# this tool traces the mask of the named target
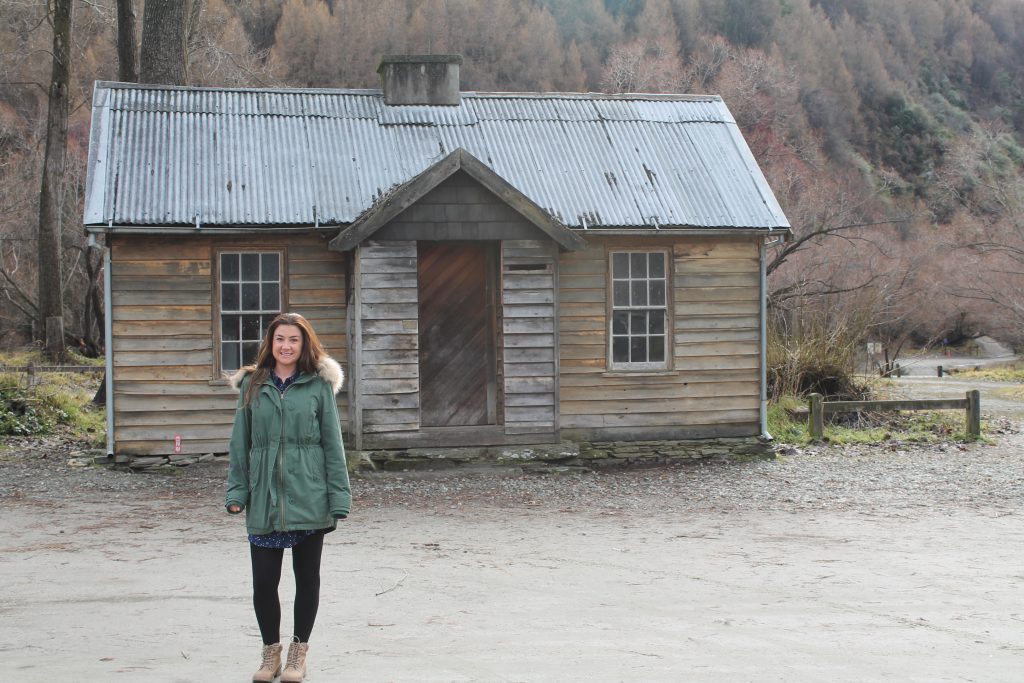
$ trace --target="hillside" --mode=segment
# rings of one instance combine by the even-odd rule
[[[796,241],[775,247],[770,282],[779,331],[793,331],[797,320],[811,319],[845,323],[894,345],[911,336],[919,342],[980,331],[1020,340],[1024,302],[1019,263],[1024,244],[1024,3],[1019,0],[554,0],[207,0],[190,42],[191,82],[200,85],[376,87],[376,61],[385,53],[449,52],[463,54],[463,89],[510,91],[688,92],[721,94],[735,115],[796,230]],[[49,66],[46,3],[0,0],[0,219],[3,223],[2,328],[22,327],[31,310],[33,238]],[[77,5],[75,23],[74,108],[69,140],[73,160],[67,178],[66,258],[74,291],[88,292],[90,257],[81,250],[80,207],[92,80],[116,78],[114,0],[96,0]],[[94,329],[80,296],[72,295],[69,328]]]

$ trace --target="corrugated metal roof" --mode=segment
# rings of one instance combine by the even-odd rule
[[[571,94],[463,93],[459,107],[386,106],[379,90],[286,90],[170,88],[99,82],[95,90],[85,217],[86,225],[143,226],[216,226],[348,224],[394,187],[408,181],[457,148],[463,148],[569,227],[695,227],[780,228],[789,225],[725,104],[718,97]]]

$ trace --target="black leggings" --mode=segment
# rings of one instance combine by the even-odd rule
[[[292,563],[296,586],[294,608],[294,635],[303,643],[308,642],[315,620],[319,604],[320,568],[324,536],[322,531],[308,537],[292,548]],[[281,575],[284,550],[260,547],[250,544],[253,579],[253,604],[264,644],[274,644],[280,642],[280,629],[281,609],[278,594],[278,587]]]

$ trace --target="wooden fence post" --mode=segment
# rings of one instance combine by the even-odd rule
[[[975,439],[979,439],[981,434],[980,415],[980,390],[971,390],[966,393],[967,402],[966,417],[966,430],[968,438]]]
[[[809,424],[810,436],[812,440],[819,441],[823,439],[824,433],[823,402],[823,395],[816,393],[812,393],[809,397]]]

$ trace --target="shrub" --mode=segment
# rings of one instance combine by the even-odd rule
[[[99,446],[105,435],[105,410],[92,405],[91,400],[101,379],[98,375],[56,372],[36,375],[40,384],[30,389],[26,386],[25,375],[21,373],[0,373],[0,436],[22,436],[45,435],[61,432],[76,438],[84,438]],[[0,364],[12,365],[10,356],[0,357]]]
[[[8,376],[0,376],[0,435],[26,436],[52,433],[56,420],[67,415],[50,409],[45,399],[31,395],[25,388],[19,385],[16,377]]]
[[[855,377],[857,355],[864,341],[867,325],[855,316],[844,316],[827,308],[816,311],[801,311],[799,318],[792,315],[776,315],[769,324],[767,370],[769,394],[773,400],[785,395],[802,396],[811,393],[820,393],[828,397],[856,400],[866,398],[869,392],[866,386]]]

